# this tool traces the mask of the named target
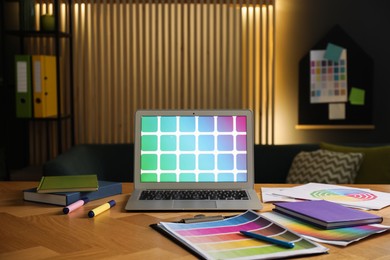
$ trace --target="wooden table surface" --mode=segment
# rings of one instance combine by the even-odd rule
[[[149,227],[149,224],[164,221],[177,221],[183,218],[192,217],[197,214],[214,215],[218,214],[231,215],[236,213],[232,212],[143,212],[130,213],[123,209],[133,187],[132,183],[123,183],[123,194],[91,202],[66,216],[62,212],[62,207],[23,201],[22,190],[38,186],[36,182],[0,182],[0,259],[44,259],[48,258],[63,259],[159,259],[196,259],[191,254]],[[371,236],[358,242],[353,243],[346,247],[341,247],[324,244],[323,245],[329,248],[329,254],[306,257],[308,259],[390,259],[390,231],[384,233]],[[110,199],[116,199],[116,206],[94,218],[88,218],[87,212]],[[390,225],[390,207],[373,212],[384,217],[383,224]],[[390,185],[357,185],[357,187],[368,188],[379,191],[390,192]],[[285,187],[290,186],[281,184],[256,184],[255,187],[258,192],[261,187]],[[272,204],[265,203],[262,212],[272,210]]]

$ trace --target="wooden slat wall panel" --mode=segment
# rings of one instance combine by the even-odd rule
[[[89,1],[75,0],[72,7],[73,15],[73,49],[75,132],[75,143],[133,143],[134,114],[137,109],[225,109],[248,108],[253,111],[255,118],[255,143],[270,144],[274,143],[274,93],[275,19],[274,0],[239,0],[221,1],[217,0],[187,1],[182,0],[160,1],[103,0]],[[56,123],[38,122],[31,122],[30,133],[30,160],[32,165],[44,162],[50,154],[55,157],[56,145]],[[37,53],[54,53],[54,42],[35,39],[29,45]],[[64,98],[62,111],[69,112],[70,89],[64,88],[62,94]],[[66,6],[61,5],[61,26],[66,32],[68,23],[65,19]],[[37,1],[36,14],[47,12],[45,1]],[[70,144],[70,131],[64,131],[61,135],[67,148]],[[65,71],[61,80],[69,85],[69,71]],[[69,50],[66,46],[62,50],[64,58]],[[65,122],[65,129],[69,128],[69,122]]]
[[[255,1],[240,0],[232,1],[121,1],[117,0],[83,1],[76,1],[74,7],[74,38],[75,106],[75,123],[76,143],[124,143],[133,142],[134,114],[137,109],[200,109],[204,108],[219,109],[249,108],[254,111],[256,124],[256,143],[273,143],[274,25],[275,12],[271,0]]]

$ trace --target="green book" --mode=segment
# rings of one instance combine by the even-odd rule
[[[97,175],[69,175],[65,176],[43,176],[37,188],[37,193],[43,193],[66,192],[73,192],[80,191],[78,192],[87,191],[97,191],[99,186],[98,183]]]

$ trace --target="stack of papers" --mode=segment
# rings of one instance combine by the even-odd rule
[[[263,202],[287,201],[298,200],[325,200],[337,203],[349,207],[370,210],[378,210],[390,205],[390,193],[376,191],[369,189],[363,189],[337,185],[314,183],[310,183],[290,188],[270,188],[262,189],[262,194]]]

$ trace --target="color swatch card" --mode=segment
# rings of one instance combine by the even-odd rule
[[[340,59],[336,61],[331,59],[327,59],[325,55],[327,50],[314,50],[310,51],[310,100],[311,103],[320,103],[343,102],[347,102],[348,95],[347,86],[347,50],[343,49],[340,56]]]
[[[390,226],[386,226],[379,224],[375,224],[358,226],[334,229],[328,230],[319,228],[313,225],[308,224],[295,218],[284,215],[274,212],[266,212],[261,214],[261,215],[270,219],[279,224],[284,226],[290,230],[299,234],[313,241],[342,246],[346,246],[352,243],[360,240],[369,236],[387,231],[390,229]]]
[[[310,241],[294,233],[264,217],[252,211],[248,211],[244,213],[224,220],[191,224],[177,223],[160,223],[151,227],[162,229],[165,234],[178,241],[189,250],[201,258],[210,259],[262,259],[279,258],[311,254],[325,253],[328,249],[320,245]],[[271,243],[253,239],[240,234],[240,231],[249,231],[284,241],[293,242],[295,246],[289,249]]]

